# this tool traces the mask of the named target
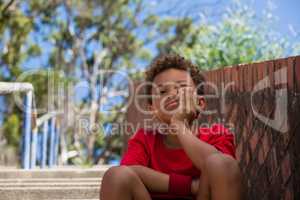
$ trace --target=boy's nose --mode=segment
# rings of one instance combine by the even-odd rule
[[[170,95],[172,95],[176,96],[178,93],[178,88],[172,88],[170,91]]]

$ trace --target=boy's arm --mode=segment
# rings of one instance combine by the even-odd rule
[[[132,165],[127,167],[131,168],[138,176],[139,176],[142,181],[149,191],[154,192],[160,192],[165,193],[163,192],[168,192],[169,186],[169,175],[161,172],[159,172],[144,166],[134,165]]]
[[[181,196],[189,195],[194,192],[191,187],[192,182],[192,178],[190,176],[186,176],[177,174],[170,174],[170,175],[160,172],[157,171],[147,167],[135,165],[130,165],[132,166],[127,166],[129,167],[135,171],[149,191],[153,192],[162,193],[166,193],[176,195],[183,195]]]
[[[187,176],[175,174],[167,174],[153,170],[153,169],[148,168],[149,160],[149,153],[146,147],[145,134],[141,128],[129,141],[127,150],[123,156],[120,165],[125,165],[133,169],[138,175],[147,188],[152,192],[159,192],[166,193],[183,195],[187,195],[191,194],[191,188],[192,180],[190,176]]]
[[[171,121],[171,127],[176,127],[173,131],[177,136],[186,153],[189,157],[193,163],[199,170],[203,169],[206,158],[211,155],[217,153],[222,152],[230,154],[227,150],[230,148],[231,152],[234,152],[232,145],[233,141],[232,138],[228,139],[227,137],[220,140],[211,145],[203,141],[198,139],[192,132],[189,127],[189,125],[185,122],[189,121],[194,114],[197,109],[195,106],[197,101],[201,100],[199,105],[203,108],[205,104],[204,103],[204,99],[197,99],[194,95],[194,91],[189,88],[182,88],[179,92],[179,98],[180,102],[179,111],[172,116]],[[223,148],[224,143],[229,143],[229,148]],[[234,157],[234,153],[230,153]],[[216,134],[222,134],[221,132]]]
[[[233,158],[234,156],[233,138],[229,136],[225,138],[220,136],[220,140],[215,142],[216,144],[211,145],[203,141],[198,139],[187,126],[184,122],[180,121],[175,121],[175,120],[172,122],[176,124],[178,135],[177,133],[178,138],[182,145],[184,150],[191,160],[196,167],[201,170],[204,166],[204,162],[208,156],[209,156],[216,153],[225,153],[231,155]],[[229,146],[227,147],[223,147],[225,144]],[[225,134],[223,133],[217,133],[220,134]]]

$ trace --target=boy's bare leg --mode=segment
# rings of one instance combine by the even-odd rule
[[[149,193],[139,177],[138,176],[133,170],[128,167],[124,166],[120,166],[116,167],[113,167],[109,169],[108,170],[104,175],[102,181],[100,192],[100,199],[103,200],[118,200],[122,199],[127,200],[151,200],[150,194]]]
[[[226,200],[240,200],[242,193],[242,179],[239,166],[236,160],[227,155],[223,154],[213,154],[206,159],[205,165],[205,169],[202,169],[202,174],[200,178],[199,188],[197,196],[197,200],[206,200],[210,199],[213,200],[220,200],[218,199]]]
[[[200,178],[198,193],[197,192],[196,200],[208,200],[212,199],[210,197],[210,188],[208,180],[208,176],[207,173],[206,173],[202,171]]]

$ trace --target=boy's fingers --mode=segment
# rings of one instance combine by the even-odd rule
[[[185,103],[184,100],[184,92],[181,88],[179,91],[179,102],[180,100],[179,105],[179,111],[181,114],[184,110],[185,105],[183,104]]]
[[[186,113],[187,111],[187,107],[188,109],[187,104],[186,91],[183,87],[183,112]]]
[[[188,115],[191,111],[191,107],[192,109],[191,105],[192,106],[190,102],[190,93],[189,88],[186,88],[185,90],[185,94],[186,108],[186,112]]]
[[[190,107],[190,113],[193,113],[195,115],[197,111],[196,102],[195,95],[194,91],[190,88],[188,94],[189,101]]]
[[[192,104],[195,112],[197,112],[198,107],[197,106],[197,95],[195,91],[193,91],[192,94]]]
[[[195,109],[194,98],[194,93],[192,89],[190,89],[189,96],[190,94],[190,99],[189,97],[190,100],[191,110],[193,113]]]

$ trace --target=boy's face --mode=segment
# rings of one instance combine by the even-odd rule
[[[153,81],[152,92],[152,105],[150,105],[151,110],[154,111],[154,115],[161,121],[165,123],[170,123],[170,118],[171,120],[172,115],[178,111],[179,101],[178,89],[187,89],[191,90],[191,94],[194,94],[196,99],[196,86],[190,75],[187,71],[176,69],[171,68],[164,71],[156,75]],[[201,104],[201,101],[198,96],[198,100],[195,100]]]

